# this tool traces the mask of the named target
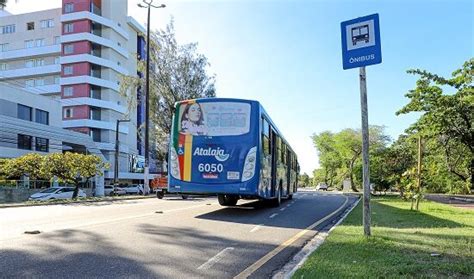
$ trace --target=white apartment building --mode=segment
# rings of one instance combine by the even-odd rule
[[[140,104],[129,112],[126,99],[119,94],[120,75],[137,75],[137,57],[144,57],[145,42],[142,35],[146,30],[135,20],[127,15],[127,0],[63,0],[61,8],[16,15],[12,15],[5,12],[0,13],[0,83],[21,88],[34,94],[43,95],[59,101],[61,105],[60,112],[63,128],[87,135],[94,141],[106,160],[110,162],[112,168],[105,173],[105,180],[113,178],[116,125],[116,120],[127,118],[132,121],[120,123],[119,132],[120,151],[119,156],[119,179],[135,180],[144,179],[137,162],[142,162],[143,148],[142,139],[137,134],[137,128],[144,120],[144,105]],[[5,86],[0,91],[0,99],[4,98]],[[139,92],[128,92],[128,94],[142,94]]]

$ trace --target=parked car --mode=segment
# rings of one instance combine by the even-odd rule
[[[328,187],[325,183],[321,182],[316,186],[316,190],[322,190],[327,191],[328,189]]]
[[[124,191],[125,189],[126,194],[142,194],[143,192],[143,185],[141,184],[134,184],[123,187]]]
[[[48,188],[40,192],[33,194],[29,197],[29,200],[38,200],[40,201],[58,199],[71,199],[73,195],[75,187],[51,187],[53,188]],[[86,197],[86,195],[82,189],[78,189],[78,196],[76,197]]]
[[[112,185],[105,185],[104,188],[104,194],[105,196],[120,195],[126,195],[127,193],[123,188],[119,187],[115,187]]]

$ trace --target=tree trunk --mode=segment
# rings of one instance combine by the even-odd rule
[[[351,187],[354,192],[359,192],[355,185],[353,177],[353,168],[354,160],[350,162],[349,170],[350,172],[350,177]]]
[[[72,199],[77,199],[79,187],[79,180],[76,179],[75,182],[75,188],[73,194]]]
[[[471,158],[470,171],[470,192],[471,194],[474,193],[474,155],[472,159]]]

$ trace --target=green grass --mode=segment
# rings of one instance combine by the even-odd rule
[[[403,201],[396,197],[372,198],[372,235],[369,239],[363,236],[362,217],[362,201],[348,216],[344,222],[332,231],[324,243],[312,254],[301,268],[294,274],[293,278],[448,278],[474,278],[474,210],[461,209],[438,203],[426,201],[421,202],[419,212],[410,210],[410,203]],[[430,253],[437,253],[442,255],[434,258]]]

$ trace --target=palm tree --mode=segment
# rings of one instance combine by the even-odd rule
[[[8,0],[0,0],[0,10],[3,10],[5,8],[7,1]]]

